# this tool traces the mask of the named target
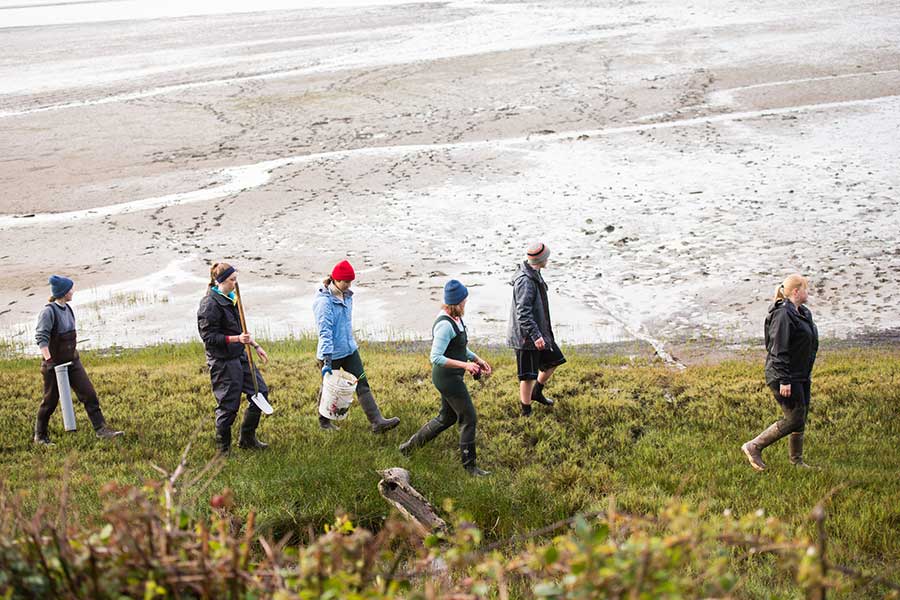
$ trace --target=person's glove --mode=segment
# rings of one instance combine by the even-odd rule
[[[327,374],[333,373],[332,364],[332,359],[330,355],[323,356],[323,365],[321,371],[323,378]]]

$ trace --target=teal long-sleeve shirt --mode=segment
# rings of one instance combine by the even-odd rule
[[[444,366],[448,359],[444,354],[449,344],[457,336],[449,321],[441,320],[434,325],[433,332],[433,341],[430,356],[430,360],[433,365]],[[466,348],[467,359],[471,360],[477,358],[477,354]]]

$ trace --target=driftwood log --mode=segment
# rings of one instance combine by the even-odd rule
[[[417,525],[423,535],[428,535],[431,531],[444,529],[448,526],[436,513],[432,505],[416,490],[410,484],[410,474],[406,469],[399,467],[393,467],[379,472],[382,477],[378,484],[378,488],[381,495],[385,500],[398,509],[405,518]]]

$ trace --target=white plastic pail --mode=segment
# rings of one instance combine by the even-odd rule
[[[357,378],[342,369],[324,375],[321,398],[319,405],[319,414],[331,420],[342,420],[346,418],[357,384]]]

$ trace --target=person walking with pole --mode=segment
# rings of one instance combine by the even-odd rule
[[[552,407],[555,402],[544,395],[543,391],[557,367],[565,363],[566,359],[555,341],[550,319],[548,287],[540,272],[548,265],[550,250],[545,243],[539,242],[526,247],[526,260],[520,263],[512,282],[514,288],[509,320],[507,343],[516,353],[521,410],[524,417],[532,414],[532,401]]]
[[[767,469],[762,459],[762,450],[788,435],[789,462],[797,467],[810,468],[803,460],[803,443],[810,402],[811,376],[819,344],[818,331],[811,312],[805,305],[808,298],[808,282],[803,276],[796,274],[787,277],[778,289],[765,321],[765,342],[767,353],[765,365],[766,382],[783,412],[783,418],[774,423],[753,439],[743,444],[741,448],[753,468],[760,471]]]
[[[477,378],[491,376],[492,367],[468,348],[467,330],[463,320],[469,290],[456,279],[448,281],[444,289],[444,303],[432,327],[433,340],[430,357],[432,365],[432,381],[441,396],[441,408],[439,414],[425,424],[398,449],[407,457],[414,449],[428,443],[440,433],[458,422],[460,427],[460,450],[462,463],[467,473],[473,476],[486,476],[491,473],[476,466],[476,435],[477,415],[463,376],[468,373]]]
[[[318,331],[318,341],[316,355],[322,377],[336,369],[343,369],[357,378],[356,395],[371,426],[372,432],[378,434],[385,432],[399,425],[400,419],[396,417],[386,418],[382,415],[369,384],[352,328],[353,293],[350,289],[355,278],[355,272],[349,261],[343,260],[337,264],[318,290],[313,303],[313,310]],[[319,425],[323,430],[336,430],[340,428],[330,419],[319,414]]]
[[[85,409],[98,438],[109,439],[123,435],[124,432],[108,427],[100,406],[97,394],[82,364],[76,347],[77,335],[75,316],[70,304],[74,294],[74,281],[66,277],[54,275],[49,278],[51,293],[48,303],[39,315],[36,330],[36,341],[42,354],[41,372],[43,379],[43,400],[38,411],[33,438],[36,445],[53,446],[49,436],[49,421],[59,402],[60,394],[55,368],[68,363],[68,382]]]
[[[201,301],[197,315],[199,333],[204,343],[213,391],[217,404],[215,413],[216,443],[217,450],[223,455],[229,453],[232,441],[231,428],[237,416],[243,394],[248,395],[248,403],[241,426],[238,446],[243,449],[256,450],[266,449],[268,445],[257,438],[256,432],[263,410],[256,402],[271,411],[268,401],[268,389],[260,373],[251,363],[250,348],[254,350],[264,363],[268,362],[267,353],[246,330],[239,301],[236,269],[227,263],[221,262],[212,265],[207,293]]]

